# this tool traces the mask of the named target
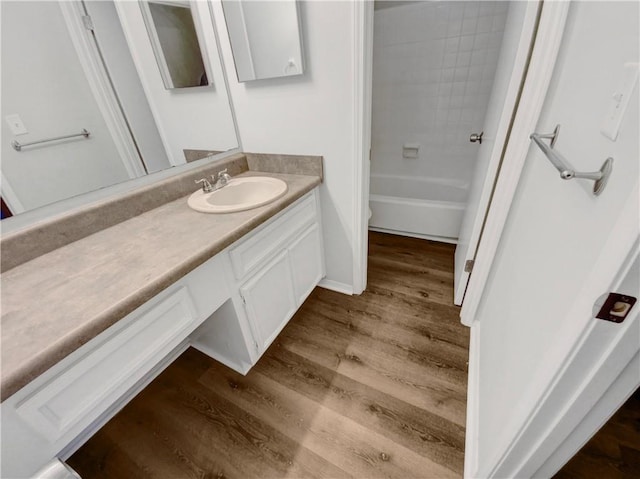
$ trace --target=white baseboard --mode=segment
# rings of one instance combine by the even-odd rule
[[[324,278],[318,283],[318,286],[326,289],[338,292],[343,294],[350,295],[354,294],[353,286],[348,284],[335,281]]]
[[[458,240],[455,238],[431,235],[427,235],[402,231],[386,229],[385,228],[373,227],[369,226],[369,231],[379,232],[384,233],[415,238],[451,244],[457,244]]]
[[[479,376],[480,352],[479,348],[480,344],[480,324],[476,323],[471,329],[469,352],[467,396],[466,419],[465,444],[464,473],[464,479],[473,479],[478,467],[477,461],[479,444],[478,437],[479,404]]]

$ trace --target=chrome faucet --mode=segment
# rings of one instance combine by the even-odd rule
[[[195,180],[196,185],[197,184],[202,183],[202,189],[204,193],[208,193],[214,191],[214,186],[205,178],[201,178],[203,179]]]
[[[228,184],[231,179],[231,176],[227,173],[227,169],[225,168],[226,169],[220,171],[217,176],[217,181],[215,175],[212,175],[213,180],[214,178],[215,183],[213,187],[214,191],[224,187]]]
[[[215,174],[211,176],[215,184],[213,184],[206,178],[195,180],[195,183],[198,184],[202,183],[202,189],[204,193],[209,193],[215,191],[224,187],[228,184],[232,177],[227,173],[227,168],[218,173],[217,178]]]

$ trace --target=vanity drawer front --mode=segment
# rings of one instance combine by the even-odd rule
[[[197,317],[194,306],[186,288],[182,287],[139,316],[131,318],[127,325],[108,337],[101,343],[75,359],[73,363],[18,404],[17,413],[28,423],[52,442],[59,439],[72,430],[74,434],[91,424],[113,403],[148,372],[155,363],[183,340],[185,330],[195,326]]]
[[[296,234],[313,223],[317,222],[317,212],[316,199],[312,191],[305,196],[284,215],[274,221],[242,243],[230,249],[230,257],[236,279],[242,279],[248,273],[262,264],[289,243]]]

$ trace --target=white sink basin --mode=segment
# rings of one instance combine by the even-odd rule
[[[245,177],[231,179],[227,185],[215,191],[208,193],[198,190],[189,197],[188,204],[194,210],[207,213],[228,213],[242,211],[265,205],[283,196],[287,190],[287,183],[277,178],[265,177]]]

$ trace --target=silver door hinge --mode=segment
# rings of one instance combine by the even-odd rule
[[[243,294],[241,292],[240,295],[242,301],[245,306],[246,304],[246,300]]]
[[[464,268],[464,272],[469,273],[471,273],[473,269],[474,264],[474,260],[467,260],[465,263]]]
[[[90,31],[94,31],[94,25],[92,21],[92,19],[90,15],[83,15],[82,17],[82,21],[84,25],[85,28]]]

